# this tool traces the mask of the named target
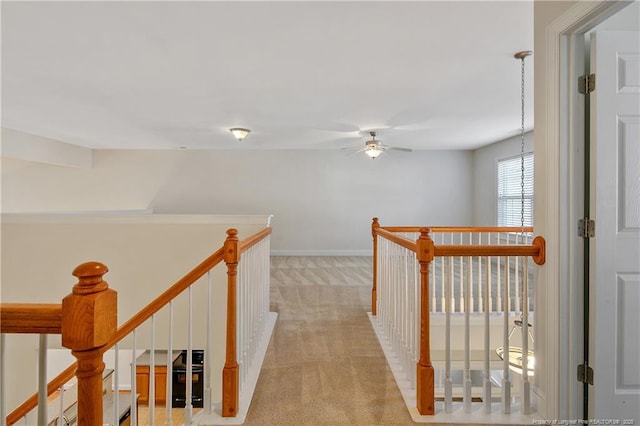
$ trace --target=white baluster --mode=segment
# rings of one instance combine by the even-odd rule
[[[502,297],[503,293],[501,288],[502,284],[501,270],[500,265],[500,258],[496,257],[496,264],[497,262],[496,269],[497,277],[496,282],[497,286],[496,295],[496,312],[502,312],[503,306]],[[497,244],[499,245],[501,244],[500,237],[503,234],[497,234]],[[506,273],[505,271],[505,275],[507,275]]]
[[[436,276],[436,271],[435,262],[432,261],[431,268],[431,278],[430,283],[431,287],[430,292],[431,290],[431,303],[430,312],[437,312],[436,293],[436,287],[437,283]]]
[[[58,391],[60,396],[59,399],[59,414],[58,418],[59,422],[56,424],[63,425],[64,425],[63,420],[65,418],[64,413],[64,386],[60,386]],[[7,422],[4,418],[3,423]]]
[[[204,410],[205,414],[211,414],[211,394],[212,390],[211,385],[211,365],[210,361],[212,344],[211,315],[212,311],[212,284],[211,269],[207,273],[207,303],[206,326],[206,341],[204,363],[203,367],[204,383]]]
[[[483,276],[482,273],[482,263],[481,258],[478,258],[477,265],[477,282],[478,288],[477,286],[478,300],[478,311],[484,310],[484,297],[483,293],[481,286]],[[478,233],[477,240],[478,245],[481,246],[483,240],[482,233]]]
[[[464,270],[463,257],[459,257],[459,293],[460,297],[459,302],[459,312],[465,312],[465,299],[467,298],[467,294],[464,291],[464,283],[465,279]],[[459,240],[458,244],[463,246],[463,233],[459,233]]]
[[[509,301],[510,276],[508,272],[509,264],[509,257],[504,258],[505,277],[506,281],[504,287],[504,303],[503,316],[504,320],[503,329],[503,370],[502,393],[502,406],[504,414],[511,414],[511,387],[509,371]]]
[[[245,267],[246,262],[245,255],[242,255],[238,265],[238,278],[236,284],[236,340],[237,360],[239,368],[239,388],[242,388],[242,380],[244,368],[244,354],[245,320],[244,322],[245,314],[244,309],[245,305],[244,300],[245,295],[243,282],[245,279],[246,272]]]
[[[131,426],[137,426],[137,397],[136,368],[137,364],[136,355],[136,328],[132,332],[132,349],[131,372],[131,403],[130,401],[131,409]]]
[[[418,363],[419,357],[420,325],[420,296],[419,298],[420,290],[419,265],[416,261],[414,264],[414,278],[413,301],[413,313],[412,317],[413,331],[413,349],[412,347],[413,361],[414,365]],[[415,389],[416,383],[416,368],[411,368],[413,380],[412,385],[412,389]]]
[[[492,258],[488,256],[486,266],[487,272],[487,276],[491,278],[488,281],[489,290],[488,294],[489,302],[488,301],[489,308],[493,313],[494,311],[493,305],[492,286],[492,271],[491,273],[492,267]],[[491,244],[491,233],[489,233],[488,236],[487,240],[488,244]]]
[[[151,327],[150,346],[150,359],[148,399],[149,415],[149,421],[151,426],[155,426],[155,314],[151,316],[150,327]]]
[[[484,303],[484,363],[483,386],[484,413],[491,413],[491,391],[490,368],[490,298],[491,278],[489,265],[491,261],[490,257],[485,257],[486,266],[485,270]]]
[[[474,286],[472,281],[473,277],[472,270],[473,272],[473,265],[470,258],[469,260],[468,269],[468,274],[467,278],[471,285],[470,290],[468,294],[470,299],[468,306],[469,308],[469,312],[475,312],[474,303],[475,305],[474,290]],[[473,245],[473,234],[469,232],[469,246]]]
[[[113,413],[113,425],[119,425],[119,395],[120,391],[119,374],[119,343],[116,343],[114,347],[114,374],[113,372],[114,387],[112,395],[113,401],[114,412]]]
[[[166,409],[167,413],[166,416],[168,424],[172,425],[172,408],[173,402],[172,398],[173,392],[173,300],[171,300],[168,307],[169,311],[168,336],[167,351],[167,359],[166,396],[167,394]]]
[[[0,334],[0,414],[1,418],[0,422],[1,426],[6,426],[6,363],[6,341],[5,334]]]
[[[522,303],[523,307],[522,314],[522,349],[523,355],[522,382],[521,409],[523,414],[530,414],[531,410],[530,401],[530,386],[528,370],[529,353],[528,336],[529,332],[528,317],[529,310],[528,295],[528,258],[524,257],[522,260],[522,270],[523,290]]]
[[[446,286],[445,297],[446,301],[445,306],[445,411],[448,413],[452,412],[452,391],[451,368],[451,317],[452,305],[451,301],[452,297],[453,271],[452,258],[447,256],[446,281]]]
[[[440,280],[442,287],[441,291],[442,291],[441,297],[440,310],[442,312],[446,311],[445,303],[450,303],[446,299],[445,294],[444,296],[445,291],[446,281],[446,271],[444,265],[444,257],[438,258],[440,267]],[[444,246],[444,234],[440,234],[440,244]]]
[[[38,422],[39,425],[44,425],[48,424],[47,401],[47,346],[47,334],[39,334],[39,354],[38,359],[39,363],[38,368],[38,408],[37,412]]]
[[[520,257],[516,256],[514,259],[514,269],[515,285],[513,297],[514,297],[514,312],[520,311],[520,299],[518,296],[520,293],[520,280],[519,265]]]
[[[192,388],[193,384],[192,369],[192,326],[193,328],[192,319],[192,286],[188,286],[188,320],[187,343],[187,354],[186,377],[185,422],[186,426],[192,424],[192,414],[193,410],[192,399]]]
[[[470,413],[471,411],[471,397],[472,385],[470,375],[470,315],[471,297],[470,293],[471,289],[471,282],[472,274],[471,265],[472,257],[467,257],[467,276],[464,285],[465,303],[464,310],[465,332],[465,345],[464,368],[464,408],[465,412]]]

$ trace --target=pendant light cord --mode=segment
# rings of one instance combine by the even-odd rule
[[[520,181],[521,189],[521,240],[522,244],[526,244],[525,231],[525,58],[531,55],[532,51],[523,51],[515,54],[514,57],[521,60],[521,133],[521,151],[520,155],[521,159],[521,183]]]

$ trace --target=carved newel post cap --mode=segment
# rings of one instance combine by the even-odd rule
[[[75,351],[86,351],[100,347],[108,343],[115,334],[117,326],[117,293],[112,289],[108,288],[107,282],[103,280],[103,275],[109,270],[104,264],[97,262],[88,262],[80,265],[74,269],[73,273],[78,279],[78,283],[74,285],[72,292],[62,300],[62,345]]]
[[[74,286],[73,293],[76,294],[88,294],[102,291],[108,288],[108,283],[101,278],[108,272],[108,267],[100,262],[86,262],[76,267],[72,274],[78,278],[78,283]]]

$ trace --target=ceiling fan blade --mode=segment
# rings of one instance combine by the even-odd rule
[[[400,151],[407,152],[412,152],[413,150],[409,148],[393,147],[385,147],[385,149],[390,150]]]

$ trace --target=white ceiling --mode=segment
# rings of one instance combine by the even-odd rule
[[[520,61],[513,58],[514,52],[533,49],[533,3],[529,1],[467,2],[214,2],[2,2],[2,127],[95,149],[115,148],[120,149],[336,149],[364,144],[367,130],[377,130],[384,144],[419,149],[473,149],[520,133]],[[526,129],[533,128],[533,57],[526,59]],[[253,132],[240,144],[227,130],[235,126],[249,127]]]

